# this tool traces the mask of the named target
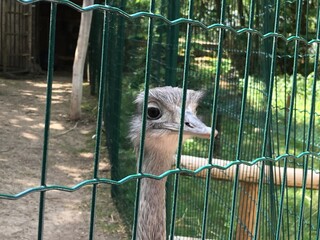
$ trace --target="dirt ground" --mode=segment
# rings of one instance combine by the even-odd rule
[[[16,194],[40,184],[42,152],[46,91],[46,83],[43,79],[27,80],[14,80],[0,79],[0,194]],[[70,77],[60,77],[54,77],[52,101],[52,107],[49,150],[48,155],[47,184],[73,186],[88,178],[92,178],[94,142],[93,136],[95,132],[94,106],[91,105],[96,101],[85,92],[87,96],[84,100],[84,112],[82,120],[76,123],[69,120],[68,115],[71,86]],[[72,193],[56,191],[46,192],[43,239],[48,240],[62,239],[67,240],[77,240],[88,239],[90,218],[91,192],[91,187],[85,187]],[[37,239],[38,229],[39,193],[33,193],[17,200],[8,200],[0,199],[0,239],[13,240],[32,240]],[[104,239],[126,239],[125,231],[118,214],[113,204],[110,194],[110,186],[102,185],[98,190],[97,213],[95,232],[95,239],[99,240]],[[110,167],[103,153],[100,168],[100,177],[108,177]]]

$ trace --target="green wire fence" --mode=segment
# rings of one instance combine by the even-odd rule
[[[179,236],[208,239],[319,239],[320,233],[319,161],[320,153],[319,57],[320,51],[320,2],[316,0],[303,1],[259,0],[173,1],[125,1],[96,1],[93,6],[83,7],[69,0],[17,0],[23,4],[32,4],[36,7],[38,1],[51,3],[46,110],[40,185],[15,194],[0,193],[1,200],[18,200],[29,194],[40,193],[38,239],[43,239],[43,232],[46,192],[54,190],[72,192],[88,185],[92,186],[92,197],[89,239],[94,239],[94,226],[97,218],[95,208],[99,184],[111,184],[113,198],[122,217],[128,225],[128,234],[135,240],[138,194],[140,179],[146,177],[157,179],[168,177],[167,188],[167,218],[168,238]],[[98,94],[98,105],[93,177],[71,187],[60,185],[47,185],[46,181],[52,85],[55,54],[55,29],[58,5],[81,11],[94,11],[88,58],[92,94]],[[141,166],[143,155],[137,161],[131,145],[127,139],[129,122],[135,108],[132,102],[137,94],[152,87],[169,85],[182,87],[185,94],[187,88],[206,90],[206,96],[198,111],[206,123],[219,130],[219,138],[207,140],[193,139],[183,144],[181,136],[177,156],[177,166],[158,176],[143,173],[135,166]],[[105,131],[108,154],[112,166],[111,179],[98,174],[103,126]],[[145,134],[145,117],[142,132],[142,140]]]

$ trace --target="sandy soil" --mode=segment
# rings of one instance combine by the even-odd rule
[[[46,84],[43,79],[29,80],[10,80],[0,79],[0,193],[15,194],[40,184],[43,134],[46,93]],[[84,103],[89,107],[85,110],[83,119],[76,124],[68,120],[68,111],[71,85],[69,77],[56,77],[54,80],[52,102],[52,109],[48,158],[47,184],[72,186],[92,176],[94,140],[92,138],[95,128],[95,124],[90,107],[90,102]],[[77,240],[88,239],[91,197],[91,187],[85,187],[78,191],[71,193],[55,191],[46,192],[46,201],[44,223],[43,239],[48,240],[62,239],[67,240]],[[32,240],[37,239],[38,229],[38,217],[39,193],[33,193],[14,201],[0,199],[0,239],[13,240]],[[97,207],[98,211],[96,223],[95,239],[126,239],[124,229],[110,196],[110,186],[99,186]],[[101,159],[100,176],[104,177],[108,176],[110,167],[105,157]],[[91,96],[91,103],[95,101]],[[88,95],[85,101],[90,100]]]

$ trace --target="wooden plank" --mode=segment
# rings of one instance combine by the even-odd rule
[[[258,164],[251,166],[243,165],[239,165],[240,169],[239,176],[239,181],[243,182],[254,183],[258,183],[259,179],[259,175],[260,169]],[[207,165],[208,162],[206,158],[195,157],[193,156],[181,155],[181,167],[186,169],[195,170],[203,166]],[[287,168],[287,187],[302,187],[303,183],[303,169],[299,168]],[[225,170],[221,170],[216,168],[212,168],[211,175],[213,179],[224,180],[230,181],[234,179],[236,166],[234,165]],[[319,174],[311,170],[307,170],[307,176],[306,189],[319,189]],[[274,177],[274,184],[278,186],[282,184],[282,179],[284,168],[275,166],[273,167]],[[230,161],[219,159],[213,159],[211,163],[221,166],[226,166],[232,162]],[[265,171],[265,183],[268,183],[268,180],[270,168],[266,166]],[[206,171],[201,171],[197,176],[204,178],[206,177]]]

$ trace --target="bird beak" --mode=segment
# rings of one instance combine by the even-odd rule
[[[185,120],[184,132],[185,134],[197,137],[210,139],[212,128],[207,126],[197,117],[192,113],[188,111],[185,112],[185,117],[184,122]],[[216,137],[218,133],[218,132],[216,129],[214,132],[214,137]]]

